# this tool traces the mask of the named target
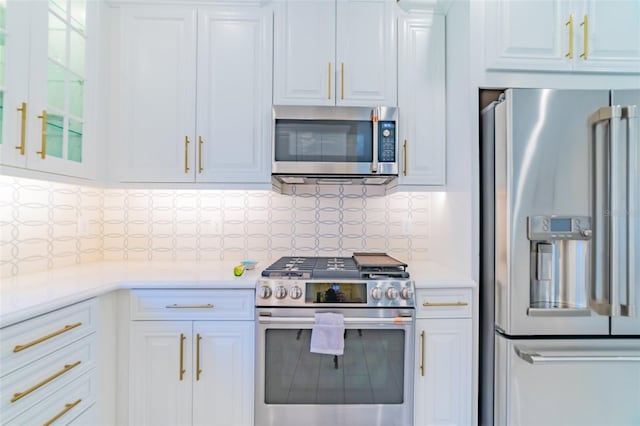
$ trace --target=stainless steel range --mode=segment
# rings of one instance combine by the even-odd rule
[[[255,425],[260,426],[272,425],[283,426],[306,424],[321,426],[330,425],[369,426],[373,425],[404,426],[413,424],[414,305],[414,288],[405,263],[381,253],[356,253],[351,257],[283,257],[263,271],[256,293],[256,315],[258,319],[256,342],[256,400]],[[340,313],[344,320],[344,354],[335,356],[310,352],[310,344],[316,313]]]

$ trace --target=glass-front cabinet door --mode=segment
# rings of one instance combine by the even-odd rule
[[[5,72],[2,88],[4,93],[3,116],[2,164],[79,177],[88,177],[91,172],[88,160],[91,156],[85,135],[85,125],[87,90],[87,54],[88,50],[87,23],[92,5],[96,3],[85,0],[41,0],[25,2],[14,0],[4,0],[7,42]]]

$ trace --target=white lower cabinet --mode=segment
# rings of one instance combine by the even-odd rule
[[[215,301],[215,291],[206,291],[213,299],[197,305],[167,304],[167,320],[135,320],[137,314],[133,312],[133,320],[130,326],[130,403],[129,423],[136,426],[149,425],[172,425],[248,426],[253,424],[253,377],[254,327],[252,306],[238,308],[247,310],[247,320],[237,321],[224,321],[196,320],[203,316],[210,316],[212,311],[229,309],[229,313],[233,318],[238,313]],[[134,299],[156,298],[162,295],[162,291],[139,291],[133,295]],[[145,303],[132,303],[133,310]],[[198,290],[184,291],[197,296]],[[185,315],[189,316],[195,321],[185,320]],[[175,320],[171,316],[180,316],[182,320]]]
[[[468,425],[472,423],[472,342],[471,289],[426,289],[417,291],[416,352],[415,407],[414,426],[451,425]]]
[[[96,423],[82,418],[81,413],[94,405],[97,399],[97,354],[98,346],[96,332],[97,304],[95,298],[38,316],[4,328],[0,329],[0,423],[4,425],[65,424],[75,420],[77,425]]]

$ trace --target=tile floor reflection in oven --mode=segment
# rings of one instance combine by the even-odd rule
[[[403,393],[404,361],[404,330],[346,329],[344,355],[337,357],[337,369],[335,363],[334,356],[309,352],[311,333],[311,329],[273,329],[267,331],[265,403],[270,404],[402,404],[404,397]]]

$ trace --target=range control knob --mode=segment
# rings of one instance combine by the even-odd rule
[[[400,290],[400,295],[402,299],[409,299],[413,298],[414,294],[413,290],[409,287],[405,287]]]
[[[259,290],[259,297],[263,299],[267,299],[272,295],[272,291],[270,287],[266,286],[261,286]]]
[[[585,229],[581,231],[581,235],[585,237],[590,238],[592,235],[592,230],[590,229]]]
[[[396,287],[389,287],[386,291],[386,293],[385,294],[388,299],[393,300],[397,298],[399,293]]]
[[[384,129],[382,132],[383,136],[385,137],[389,137],[391,133],[389,129]]]
[[[371,297],[375,300],[379,300],[382,298],[382,294],[383,294],[382,288],[378,287],[374,287],[371,292]]]
[[[282,286],[279,286],[275,288],[275,297],[278,299],[283,299],[287,296],[287,292],[286,288]]]
[[[299,299],[302,295],[302,291],[300,287],[298,286],[294,286],[289,289],[289,294],[292,299]]]

